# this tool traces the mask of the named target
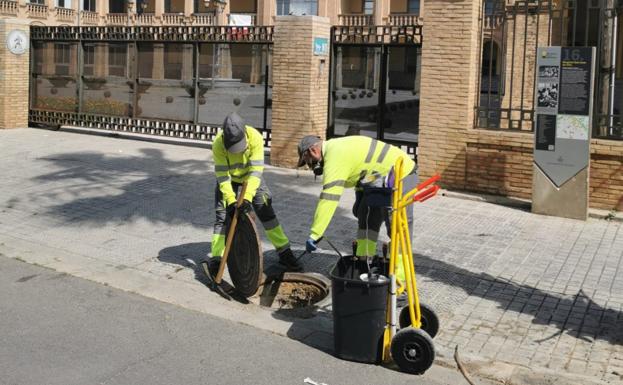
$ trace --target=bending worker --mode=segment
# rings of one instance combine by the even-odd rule
[[[267,238],[271,241],[279,256],[279,262],[289,271],[301,271],[302,267],[291,251],[289,240],[277,219],[272,206],[272,196],[262,177],[264,166],[264,141],[261,133],[254,128],[245,124],[242,118],[236,113],[231,113],[225,119],[222,132],[217,135],[213,143],[213,153],[217,183],[215,191],[215,210],[216,218],[212,241],[212,257],[208,262],[208,267],[212,273],[217,271],[225,248],[226,234],[225,224],[227,216],[233,216],[236,202],[236,193],[242,184],[247,180],[247,189],[240,209],[244,213],[255,211],[265,230]]]
[[[356,187],[356,199],[352,212],[358,219],[356,256],[361,258],[372,257],[377,254],[377,242],[381,225],[385,222],[389,233],[389,209],[384,207],[370,207],[366,202],[364,191],[366,186],[376,186],[383,177],[387,176],[399,157],[403,157],[403,180],[405,193],[417,186],[416,164],[409,155],[397,147],[365,136],[350,136],[323,141],[318,136],[305,136],[300,142],[298,148],[299,160],[298,167],[306,165],[313,170],[314,174],[323,176],[323,187],[315,213],[309,238],[306,243],[306,250],[311,253],[317,249],[317,242],[323,235],[333,216],[345,187]],[[410,234],[412,232],[412,210],[408,210]]]

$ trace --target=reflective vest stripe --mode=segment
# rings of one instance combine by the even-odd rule
[[[390,144],[388,144],[386,143],[382,149],[379,156],[377,160],[377,163],[382,163],[384,160],[390,148]]]
[[[325,193],[324,192],[320,194],[320,199],[322,199],[332,201],[339,201],[341,196],[342,195],[334,194]]]
[[[329,189],[330,188],[338,186],[341,187],[345,185],[346,181],[347,180],[335,180],[335,181],[325,184],[322,189],[325,190]]]
[[[378,142],[378,141],[374,139],[373,138],[369,148],[368,153],[365,160],[365,163],[370,163],[372,160],[374,153],[375,153]]]

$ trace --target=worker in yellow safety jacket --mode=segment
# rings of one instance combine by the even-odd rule
[[[208,262],[208,267],[212,273],[217,271],[225,248],[226,234],[225,224],[227,217],[231,217],[235,211],[236,193],[242,184],[247,180],[247,189],[240,210],[245,213],[254,211],[264,227],[267,237],[275,248],[279,256],[279,262],[289,271],[299,271],[303,269],[291,250],[289,241],[273,210],[271,193],[262,177],[264,166],[264,140],[262,134],[252,127],[245,124],[242,118],[236,113],[231,113],[226,118],[223,125],[223,129],[215,138],[212,146],[216,177],[215,200],[215,212],[216,216],[212,241],[212,257]]]
[[[389,235],[389,207],[374,207],[367,204],[365,190],[367,186],[378,186],[378,181],[389,174],[399,157],[403,157],[403,184],[405,193],[416,187],[417,183],[416,165],[409,155],[399,148],[365,136],[350,136],[323,141],[318,136],[304,136],[298,146],[299,161],[298,168],[306,165],[313,170],[315,175],[322,175],[323,186],[315,213],[309,237],[306,243],[306,250],[311,253],[317,249],[317,242],[324,234],[337,207],[344,188],[355,188],[356,196],[353,213],[358,219],[358,230],[356,240],[356,256],[362,258],[377,256],[377,242],[381,225],[385,222]],[[412,210],[407,210],[410,231],[412,235]]]

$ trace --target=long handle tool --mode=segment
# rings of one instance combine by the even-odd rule
[[[238,220],[240,208],[243,202],[247,187],[247,182],[245,181],[242,186],[237,199],[234,214],[228,231],[224,253],[222,257],[216,277],[212,277],[211,273],[210,273],[206,263],[203,264],[204,270],[213,283],[210,287],[226,299],[231,300],[231,295],[223,288],[221,284],[225,266],[226,266],[228,256],[230,251]]]

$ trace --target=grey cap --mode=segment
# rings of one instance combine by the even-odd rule
[[[297,166],[297,167],[301,167],[306,164],[305,163],[303,156],[306,151],[315,144],[321,141],[321,138],[317,136],[311,135],[309,135],[302,138],[298,146],[298,150],[299,160]]]
[[[247,146],[245,124],[242,118],[235,112],[228,114],[224,121],[223,128],[223,137],[226,150],[231,153],[240,153],[246,150]]]

